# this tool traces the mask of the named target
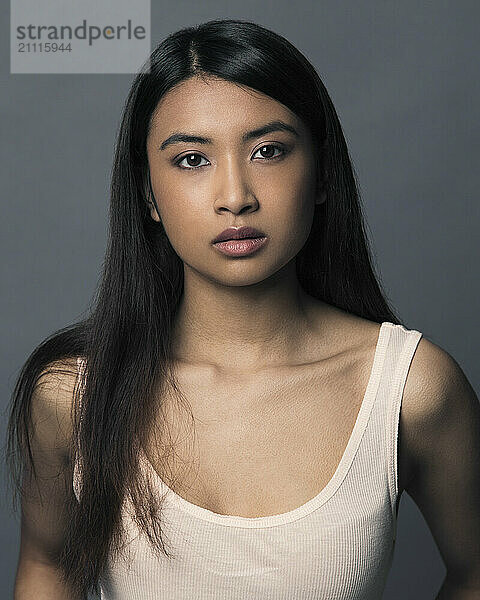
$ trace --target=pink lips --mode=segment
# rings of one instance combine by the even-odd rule
[[[267,241],[267,237],[262,237],[260,238],[250,238],[235,240],[230,240],[215,243],[214,246],[221,252],[229,256],[244,256],[252,254],[261,248]]]
[[[265,237],[264,233],[252,227],[248,227],[244,226],[239,228],[231,227],[221,232],[216,238],[212,240],[212,243],[215,243],[228,240],[235,240],[247,238],[256,238]]]
[[[244,256],[252,254],[264,246],[267,241],[267,237],[263,232],[251,227],[245,227],[235,228],[231,227],[221,232],[212,242],[215,247],[222,253],[229,256]]]

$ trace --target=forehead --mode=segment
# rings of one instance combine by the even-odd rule
[[[157,137],[165,137],[174,130],[191,131],[197,133],[215,133],[223,137],[230,135],[237,136],[253,126],[259,126],[266,122],[278,119],[293,125],[301,135],[307,133],[300,119],[284,105],[272,98],[254,89],[221,79],[210,77],[203,79],[199,77],[193,77],[182,82],[173,88],[161,99],[153,113],[150,132]]]

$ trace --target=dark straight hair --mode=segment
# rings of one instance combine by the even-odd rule
[[[399,323],[382,291],[372,263],[356,178],[337,113],[321,80],[311,63],[285,38],[253,22],[227,19],[210,21],[174,32],[156,47],[134,80],[125,104],[116,144],[111,184],[108,244],[99,287],[86,318],[51,335],[34,349],[20,371],[12,397],[7,437],[7,460],[16,489],[22,493],[22,475],[30,466],[34,469],[30,444],[32,394],[42,377],[54,373],[75,373],[76,357],[84,357],[86,368],[72,395],[73,431],[69,464],[70,470],[76,456],[81,457],[81,492],[79,501],[72,499],[64,547],[54,558],[69,584],[85,593],[99,593],[99,581],[125,540],[122,513],[125,500],[131,502],[135,521],[159,556],[172,557],[166,545],[160,517],[161,502],[140,467],[139,456],[153,426],[167,383],[180,395],[171,360],[171,334],[178,303],[183,291],[183,264],[169,242],[162,224],[152,220],[148,207],[149,173],[146,145],[152,115],[159,101],[175,86],[190,77],[216,77],[258,90],[286,106],[302,120],[313,136],[317,153],[317,181],[326,193],[326,201],[316,206],[310,236],[295,259],[298,281],[309,295],[371,321]]]

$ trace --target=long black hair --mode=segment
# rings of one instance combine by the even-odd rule
[[[73,432],[69,467],[77,456],[81,458],[81,500],[72,504],[64,548],[56,559],[69,584],[86,592],[99,593],[99,581],[107,567],[109,559],[123,543],[122,511],[126,498],[133,504],[135,521],[159,555],[169,557],[159,517],[161,504],[139,467],[142,445],[151,433],[152,422],[167,382],[180,394],[170,360],[171,332],[178,303],[183,291],[183,263],[170,244],[161,222],[152,220],[148,206],[149,170],[146,147],[152,114],[161,98],[175,85],[191,77],[213,76],[258,90],[286,106],[302,120],[313,135],[317,156],[317,179],[325,193],[326,201],[317,205],[309,238],[295,259],[298,280],[308,294],[358,316],[377,322],[400,323],[389,305],[374,272],[354,170],[335,108],[318,74],[305,56],[283,37],[251,21],[213,20],[176,31],[159,44],[135,77],[124,107],[116,144],[111,184],[109,237],[100,284],[86,318],[51,335],[33,351],[21,369],[13,394],[8,429],[7,458],[16,488],[21,490],[22,471],[32,459],[30,449],[32,392],[42,376],[83,357],[87,369],[73,396]]]

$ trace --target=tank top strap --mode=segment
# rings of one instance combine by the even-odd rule
[[[387,343],[376,401],[375,435],[381,444],[380,451],[385,459],[386,475],[393,520],[394,540],[396,535],[398,484],[398,437],[401,405],[405,386],[409,370],[422,333],[413,329],[408,329],[402,325],[387,322],[390,332]]]
[[[80,501],[81,487],[81,461],[80,461],[77,453],[75,453],[74,461],[73,476],[73,483],[72,481],[73,489],[78,502]],[[82,395],[85,384],[85,379],[84,379],[86,363],[85,359],[81,357],[77,357],[76,361],[77,369],[77,384],[80,388],[80,394],[79,401],[81,404]]]
[[[77,357],[76,361],[78,382],[82,387],[83,388],[85,383],[84,379],[86,364],[86,359],[82,357]]]

